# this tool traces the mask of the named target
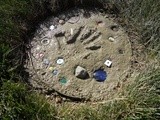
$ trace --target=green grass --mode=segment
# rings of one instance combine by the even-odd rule
[[[40,95],[37,94],[30,91],[27,86],[20,82],[22,79],[21,74],[20,74],[23,70],[24,46],[27,41],[25,41],[28,34],[28,31],[33,30],[32,25],[37,22],[37,18],[39,18],[44,15],[45,11],[42,5],[41,1],[32,0],[34,1],[26,0],[0,0],[0,56],[0,119],[5,120],[22,120],[43,119],[43,120],[50,119],[54,119],[54,116],[55,112],[54,107],[47,103],[46,99]]]
[[[156,69],[151,72],[147,72],[142,75],[139,75],[136,79],[134,83],[124,88],[122,93],[120,94],[122,95],[116,96],[119,98],[112,99],[105,102],[107,103],[98,105],[98,108],[93,108],[92,105],[85,105],[81,107],[78,107],[78,109],[71,107],[73,108],[67,109],[69,108],[64,108],[65,110],[60,112],[60,118],[62,118],[66,120],[70,119],[83,120],[158,120],[160,117],[160,94],[159,96],[160,90],[159,91],[160,85],[160,69]]]
[[[125,19],[129,20],[130,24],[136,28],[141,38],[139,42],[140,43],[144,45],[148,51],[152,51],[157,53],[156,54],[159,58],[160,56],[160,52],[159,54],[160,48],[160,27],[160,10],[159,12],[160,6],[160,1],[158,0],[128,0],[130,1],[125,0],[125,2],[119,2],[119,4],[116,3],[117,6],[119,7],[124,6],[120,9],[122,9],[122,14],[124,18]]]
[[[158,68],[154,69],[148,68],[148,72],[141,72],[140,76],[136,78],[134,82],[126,87],[117,97],[122,98],[124,97],[126,99],[117,99],[109,101],[105,104],[101,105],[97,108],[93,108],[92,105],[87,105],[87,104],[82,107],[75,108],[71,108],[72,106],[61,108],[61,111],[57,111],[56,108],[47,103],[46,99],[42,96],[31,91],[28,86],[21,82],[24,80],[22,78],[23,64],[25,52],[24,49],[26,43],[31,34],[38,22],[44,20],[45,16],[49,15],[51,11],[54,12],[58,9],[62,1],[66,5],[70,4],[68,0],[60,0],[57,2],[52,2],[52,4],[43,0],[0,0],[0,69],[0,119],[5,120],[21,120],[25,119],[32,120],[38,119],[39,120],[49,120],[58,119],[62,118],[66,120],[70,119],[75,120],[145,120],[156,120],[160,119],[160,90],[160,71]],[[108,2],[114,4],[120,11],[119,15],[121,16],[126,25],[131,26],[138,33],[140,37],[139,44],[144,45],[146,50],[147,54],[152,54],[153,57],[160,58],[160,33],[160,16],[160,1],[158,0],[93,0],[95,1],[89,0],[88,1],[95,3],[99,1],[104,4]],[[86,0],[82,0],[82,2],[78,2],[78,0],[73,0],[76,4],[84,3]],[[56,3],[56,6],[53,4]]]
[[[134,0],[131,4],[129,8],[128,6],[129,12],[126,11],[125,13],[126,17],[130,18],[130,19],[134,22],[132,23],[137,25],[137,28],[141,36],[141,40],[140,42],[145,45],[148,49],[148,50],[157,51],[157,54],[159,54],[160,48],[160,43],[159,45],[160,39],[160,34],[157,33],[160,33],[160,16],[159,18],[160,13],[159,8],[160,10],[160,1],[158,0],[140,0]]]
[[[47,100],[41,96],[31,92],[27,90],[24,84],[19,83],[15,83],[8,81],[7,82],[3,82],[3,84],[0,89],[0,119],[9,120],[13,119],[14,120],[31,120],[38,119],[43,120],[50,119],[54,119],[55,111],[54,107],[47,103]]]

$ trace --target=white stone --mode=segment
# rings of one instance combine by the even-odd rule
[[[109,40],[112,42],[116,41],[115,40],[115,38],[111,37],[109,37]]]
[[[71,28],[71,35],[73,35],[73,28]]]
[[[64,23],[65,25],[65,21],[63,20],[59,20],[59,24],[63,25]]]
[[[108,67],[111,67],[112,63],[112,61],[108,60],[106,60],[104,64]]]
[[[51,25],[49,29],[52,30],[54,30],[56,27],[57,26]]]

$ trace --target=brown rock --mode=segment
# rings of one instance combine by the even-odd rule
[[[62,98],[58,96],[56,96],[55,101],[57,103],[62,103]]]

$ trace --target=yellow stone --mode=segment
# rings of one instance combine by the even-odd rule
[[[49,70],[52,71],[54,70],[54,67],[49,67]]]

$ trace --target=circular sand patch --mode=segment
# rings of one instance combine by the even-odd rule
[[[55,17],[55,16],[46,21],[42,24],[40,26],[35,34],[33,39],[31,40],[30,57],[29,63],[26,65],[30,76],[29,83],[34,87],[41,87],[44,89],[54,89],[68,96],[88,98],[95,101],[105,99],[107,99],[110,92],[117,87],[117,84],[123,80],[127,75],[131,65],[131,59],[132,53],[130,43],[127,34],[123,28],[115,23],[112,18],[106,18],[98,12],[92,11],[85,11],[81,9],[75,10],[75,9],[66,12]],[[75,70],[77,66],[79,66],[85,69],[89,76],[85,79],[81,79],[75,76]],[[97,81],[93,76],[94,72],[100,69],[104,70],[106,73],[106,79],[102,82]],[[87,17],[85,17],[87,13]]]

